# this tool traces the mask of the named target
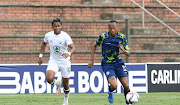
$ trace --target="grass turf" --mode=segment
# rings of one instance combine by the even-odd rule
[[[0,98],[0,105],[62,105],[63,100],[64,96],[63,94],[59,95],[59,96],[55,94],[10,94],[2,95],[1,93]],[[109,103],[107,99],[107,94],[105,93],[96,93],[94,94],[70,94],[69,101],[69,105],[125,105],[125,101],[123,93],[121,94],[114,93],[114,103],[112,104]],[[180,93],[139,93],[140,97],[139,102],[135,105],[180,105]]]

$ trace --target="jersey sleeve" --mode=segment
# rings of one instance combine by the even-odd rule
[[[69,45],[73,43],[72,39],[67,33],[66,40],[67,45]]]
[[[95,46],[100,46],[102,44],[103,40],[105,37],[104,33],[103,35],[102,33],[95,42],[94,41]]]
[[[124,46],[125,50],[130,50],[130,49],[127,42],[126,36],[123,34],[122,33],[121,37],[123,40],[122,45]]]

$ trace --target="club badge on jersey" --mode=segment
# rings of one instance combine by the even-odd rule
[[[54,47],[53,45],[54,54],[62,54],[60,51],[60,47],[56,45]]]

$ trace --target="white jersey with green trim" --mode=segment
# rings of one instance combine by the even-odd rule
[[[70,55],[69,57],[65,59],[62,55],[62,53],[64,53],[68,52],[68,45],[73,43],[72,39],[71,38],[66,32],[62,31],[61,32],[61,33],[57,35],[53,33],[55,32],[53,31],[46,33],[44,38],[44,42],[47,43],[49,43],[50,51],[50,60],[58,60],[56,61],[63,60],[70,60]]]

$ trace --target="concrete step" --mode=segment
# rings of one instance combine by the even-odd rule
[[[142,14],[140,13],[133,13],[123,12],[125,13],[119,12],[114,12],[112,13],[105,13],[101,14],[101,19],[104,20],[113,20],[111,19],[116,20],[122,20],[126,19],[133,20],[141,20],[142,18]]]
[[[51,25],[52,20],[17,20],[6,20],[2,21],[1,19],[0,24],[0,35],[43,35],[48,32],[51,31],[52,31],[52,23]],[[108,21],[92,21],[82,20],[80,21],[62,21],[63,23],[63,29],[61,29],[69,34],[76,35],[99,35],[104,32],[108,31]]]
[[[38,60],[39,51],[0,51],[0,59],[1,57],[0,63],[2,64],[19,63],[24,64],[24,63],[28,64],[31,63],[35,64],[39,61]],[[159,53],[150,51],[145,51],[140,50],[136,51],[131,51],[130,62],[131,63],[137,63],[154,62],[164,62],[165,60],[168,56],[172,56],[175,57],[180,58],[180,53],[167,53],[163,52]],[[73,63],[88,63],[90,59],[91,55],[91,51],[89,50],[90,51],[84,50],[86,51],[81,50],[77,50],[76,53],[71,56],[72,62]],[[100,63],[102,58],[101,53],[101,51],[97,50],[94,59],[95,57],[95,63]],[[44,54],[43,59],[43,63],[48,63],[49,57],[49,53],[47,50]],[[124,61],[125,62],[126,62],[126,58],[125,54],[121,53],[120,55]]]
[[[24,34],[24,36],[20,35],[22,36],[0,36],[0,51],[40,51],[40,48],[43,41],[44,35],[35,36],[33,35],[29,35],[25,36]],[[72,39],[76,47],[76,50],[91,50],[92,46],[92,45],[97,39],[98,36],[77,36],[79,37],[75,36],[72,36]],[[49,51],[49,44],[47,44],[46,51]],[[98,47],[97,50],[100,50],[100,47]]]
[[[0,9],[1,13],[0,15],[0,19],[18,19],[37,20],[51,20],[58,17],[64,20],[100,20],[101,18],[101,14],[102,14],[108,11],[110,12],[114,12],[123,11],[124,13],[127,12],[128,14],[129,10],[135,11],[141,13],[141,10],[137,8],[123,6],[117,7],[110,7],[98,6],[94,7],[90,5],[89,6],[85,5],[26,5],[28,4],[22,5],[17,5],[13,4],[15,5],[0,5]]]
[[[130,34],[133,35],[163,35],[163,29],[161,28],[130,28]],[[125,33],[125,29],[123,29],[123,33]]]
[[[0,15],[0,19],[27,19],[31,20],[32,19],[39,20],[46,19],[44,20],[53,19],[59,17],[65,20],[100,20],[103,13],[121,13],[131,13],[130,16],[133,15],[133,12],[141,14],[142,12],[142,10],[138,7],[127,5],[120,5],[117,3],[119,5],[77,5],[73,4],[69,5],[63,5],[64,2],[59,2],[63,4],[59,5],[52,5],[28,4],[1,4],[0,2],[0,9],[1,13]],[[168,14],[170,14],[172,13],[165,8],[160,11],[160,12],[161,13],[157,12],[152,13],[156,16],[158,16],[161,14],[166,14],[161,18],[159,19],[163,20],[169,20],[167,19],[175,20],[179,20],[179,18],[177,17],[173,17],[171,18],[170,19]],[[156,11],[156,8],[154,7],[145,7],[150,11]],[[154,19],[149,17],[149,15],[145,15],[145,20],[154,20]],[[177,10],[174,6],[175,9],[172,9],[178,14],[180,7],[176,7],[178,8]],[[142,18],[138,15],[139,19],[138,20]],[[125,15],[127,14],[124,14],[125,18],[126,17]],[[70,0],[65,0],[68,1]],[[71,0],[73,1],[75,0]],[[111,1],[113,0],[109,0]]]
[[[51,23],[52,20],[1,20],[0,23],[0,35],[39,35],[43,35],[47,32],[52,30]],[[77,35],[99,35],[104,32],[108,31],[108,24],[109,20],[62,20],[63,24],[63,30],[67,32],[68,34]],[[131,28],[131,35],[166,35],[172,33],[172,31],[170,32],[165,29],[161,29],[157,27],[158,28]],[[118,24],[120,27],[119,31],[123,33],[125,33],[125,20],[118,20]],[[131,27],[142,27],[137,25],[137,24],[141,24],[141,21],[136,21],[138,22],[131,22]],[[156,23],[149,23],[148,27],[153,27],[159,24],[158,22]],[[172,25],[175,23],[171,23]],[[161,27],[161,25],[158,26]]]
[[[180,43],[145,43],[144,46],[145,51],[146,50],[150,50],[163,51],[179,51],[180,49]]]
[[[40,47],[43,40],[43,35],[34,36],[24,35],[15,36],[11,36],[3,35],[5,36],[0,36],[0,59],[1,57],[0,63],[2,64],[7,63],[37,63],[39,51],[40,51]],[[149,36],[149,37],[144,35],[138,36],[132,36],[131,39],[131,52],[130,61],[131,63],[158,62],[164,62],[166,57],[179,57],[180,59],[180,54],[179,50],[177,51],[163,51],[147,50],[143,50],[143,47],[144,43],[151,42],[155,42],[154,43],[159,41],[171,43],[180,43],[180,37],[176,37],[168,36],[160,37],[156,36],[152,37],[154,35]],[[97,36],[93,36],[71,35],[72,39],[76,47],[76,52],[72,57],[72,62],[75,63],[88,63],[91,55],[91,48],[92,44],[96,39],[97,41]],[[101,60],[101,47],[98,47],[95,56],[95,62],[100,64]],[[49,47],[47,44],[46,51],[43,58],[45,64],[46,62],[47,64],[49,57]],[[122,53],[120,54],[124,60],[125,62],[126,56]]]
[[[4,52],[0,51],[0,59],[1,57],[0,63],[3,64],[14,64],[12,63],[19,64],[37,64],[38,60],[38,56],[40,52],[38,51],[34,51],[36,52],[32,51],[33,52],[28,51],[8,51]],[[74,63],[88,63],[90,59],[91,54],[90,53],[89,51],[88,54],[86,50],[86,52],[80,51],[76,51],[76,53],[71,56],[71,62]],[[43,64],[47,64],[49,59],[50,54],[49,53],[47,50],[43,55]],[[101,61],[101,54],[96,54],[95,57],[95,61],[96,63],[100,63]]]
[[[180,58],[165,58],[164,62],[180,62]]]
[[[40,49],[41,43],[42,45],[44,35],[0,35],[0,51],[39,51]],[[138,36],[132,35],[131,38],[130,47],[132,51],[136,50],[140,50],[140,51],[144,50],[151,51],[162,51],[158,49],[159,50],[153,49],[153,46],[155,46],[151,43],[157,43],[157,42],[161,43],[165,43],[169,44],[173,43],[180,43],[180,37],[176,36],[160,36],[162,37],[154,36],[153,38],[153,35],[149,36],[149,37],[144,35]],[[96,41],[99,35],[89,35],[91,36],[83,35],[71,35],[73,41],[75,45],[77,50],[91,50],[91,48],[92,44]],[[46,50],[49,51],[49,46],[48,44]],[[101,48],[102,47],[98,47],[97,50],[100,50]],[[162,50],[163,52],[166,50]],[[143,47],[147,46],[146,47],[146,48]],[[179,50],[174,50],[177,51]],[[175,44],[171,44],[173,45]],[[172,46],[174,47],[176,46]],[[167,51],[169,51],[168,49]],[[150,43],[152,44],[149,44]],[[158,48],[158,45],[157,46]]]
[[[75,5],[76,4],[82,4],[82,0],[50,0],[52,1],[48,0],[0,0],[0,4],[27,4],[42,5],[48,5],[46,4],[53,5],[62,5],[69,4],[67,5],[71,4]]]
[[[54,0],[50,1],[44,0],[0,0],[0,4],[37,4],[41,5],[46,4],[51,4],[49,5],[55,4],[59,5],[66,4],[81,4],[83,2],[89,1],[91,0],[84,0],[85,1],[81,0]],[[177,5],[178,7],[180,4],[180,2],[178,0],[170,2],[171,1],[164,0],[160,0],[164,3],[169,6],[172,6],[173,7]],[[144,6],[156,6],[156,5],[160,7],[163,7],[159,5],[160,4],[156,2],[151,0],[147,0],[144,4],[146,5]],[[129,0],[121,0],[122,4],[127,5],[135,5],[134,3]],[[110,1],[118,2],[115,0],[97,0],[98,2],[102,1],[103,2],[112,2]],[[140,1],[136,1],[136,2],[141,4],[143,2],[139,0]],[[96,3],[96,0],[92,0],[91,1],[95,1]]]
[[[122,0],[83,0],[83,4],[88,5],[121,5],[122,4]]]

